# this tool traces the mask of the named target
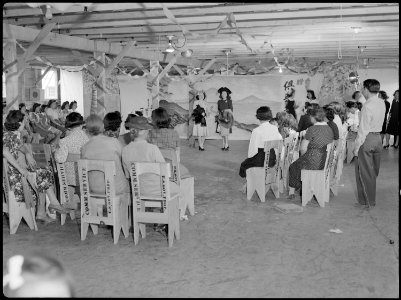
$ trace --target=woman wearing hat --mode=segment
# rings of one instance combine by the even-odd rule
[[[122,148],[121,144],[116,138],[103,135],[104,127],[103,119],[99,115],[92,114],[86,120],[86,130],[89,136],[88,142],[82,146],[81,153],[81,158],[85,159],[114,161],[116,169],[115,182],[115,190],[116,194],[126,194],[130,192],[129,183],[127,180],[123,171],[121,160]],[[94,193],[99,193],[101,194],[105,192],[105,186],[104,173],[99,171],[93,171],[89,173],[89,182]]]
[[[65,125],[66,130],[67,128],[66,137],[59,141],[59,148],[55,152],[55,160],[60,163],[65,163],[66,173],[68,186],[72,186],[70,193],[74,193],[79,186],[77,165],[73,162],[66,162],[67,158],[69,154],[80,154],[82,146],[88,142],[89,138],[85,131],[82,129],[84,122],[83,117],[77,112],[72,112],[66,116]],[[78,192],[75,194],[79,194]]]
[[[154,127],[150,124],[149,124],[146,118],[142,116],[138,116],[131,119],[130,122],[125,124],[129,129],[134,138],[135,139],[122,149],[122,162],[126,178],[129,179],[130,173],[131,162],[166,162],[160,150],[157,145],[152,144],[147,142],[148,135],[148,131]],[[154,174],[143,174],[139,179],[141,193],[152,195],[160,195],[160,177]],[[171,193],[179,193],[179,187],[174,183],[170,181],[170,189]]]
[[[208,107],[206,101],[206,93],[203,91],[199,91],[196,96],[196,99],[193,105],[194,109],[192,115],[194,119],[193,136],[198,137],[199,145],[199,150],[204,152],[204,144],[205,140],[208,135],[208,130],[206,121],[206,117],[209,112]]]
[[[230,133],[232,133],[232,126],[234,122],[233,113],[233,106],[232,101],[230,95],[232,92],[226,87],[221,87],[218,91],[220,99],[217,104],[218,106],[219,115],[218,119],[220,127],[220,134],[223,140],[223,148],[220,149],[224,151],[229,151],[228,138]]]

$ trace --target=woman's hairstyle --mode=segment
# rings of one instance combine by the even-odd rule
[[[135,115],[139,116],[143,116],[143,112],[141,111],[135,111]]]
[[[379,92],[380,90],[380,82],[378,80],[374,79],[366,79],[363,83],[363,87],[367,89],[368,89],[369,92],[374,94]]]
[[[285,127],[290,128],[294,130],[297,130],[298,124],[297,126],[297,122],[295,118],[292,114],[285,112],[284,112],[277,121],[278,123],[279,128]]]
[[[220,100],[223,100],[222,94],[224,90],[225,91],[227,95],[227,99],[226,97],[227,100],[231,100],[230,94],[232,93],[231,90],[230,90],[226,87],[222,87],[221,89],[220,87],[218,91]]]
[[[24,103],[20,103],[19,105],[19,109],[20,111],[23,107],[27,107],[26,106]]]
[[[20,126],[24,118],[24,114],[19,110],[10,110],[5,120],[4,125],[5,129],[8,131],[17,131]]]
[[[345,104],[348,109],[352,108],[356,108],[357,107],[356,102],[352,101],[347,101]]]
[[[312,110],[316,110],[320,108],[320,105],[316,103],[311,103],[309,107],[307,108],[307,112],[305,112],[309,115],[310,115],[309,111]]]
[[[378,95],[381,99],[386,100],[389,98],[386,92],[382,90],[378,92]]]
[[[112,112],[110,112],[106,114],[103,121],[105,130],[118,131],[120,128],[122,121],[121,115],[120,112],[116,111]]]
[[[48,106],[46,104],[42,104],[41,107],[40,112],[45,112],[45,110]]]
[[[71,112],[66,116],[65,123],[65,128],[71,129],[72,128],[82,125],[84,122],[83,118],[81,114],[77,112]]]
[[[356,97],[359,92],[360,94],[360,91],[355,91],[352,95],[352,99],[356,100]]]
[[[306,92],[311,94],[311,99],[309,100],[315,100],[316,98],[314,91],[309,89],[310,90],[306,90],[308,91]]]
[[[359,111],[360,110],[361,111],[363,104],[361,102],[357,102],[356,105]]]
[[[256,111],[256,118],[259,120],[264,121],[268,121],[273,118],[272,112],[270,108],[271,107],[265,106],[260,106]]]
[[[399,92],[398,88],[393,94],[394,97],[395,95],[395,94]]]
[[[335,112],[333,108],[329,105],[325,105],[324,107],[323,105],[323,108],[326,114],[326,118],[330,121],[333,121],[335,116]]]
[[[330,102],[329,105],[332,109],[333,108],[335,114],[337,114],[340,118],[343,124],[346,118],[346,113],[344,104],[342,104],[336,101],[332,101],[334,102]]]
[[[73,105],[78,103],[76,102],[78,101],[72,101],[69,105],[69,109],[72,109]]]
[[[53,99],[52,99],[48,101],[47,107],[51,107],[52,104],[57,102],[57,100]]]
[[[325,112],[323,108],[320,107],[316,109],[310,108],[308,111],[309,115],[314,118],[318,122],[322,122],[324,121],[326,116]]]
[[[160,107],[152,111],[152,115],[151,116],[153,124],[158,128],[169,128],[170,126],[171,120],[166,109],[162,107]]]
[[[69,101],[66,101],[62,103],[61,108],[63,111],[66,107],[68,110],[69,105]]]
[[[88,116],[85,123],[86,123],[86,129],[89,134],[93,136],[95,136],[101,134],[104,130],[104,125],[103,121],[101,117],[95,114],[91,114],[93,115]]]
[[[37,107],[41,107],[41,104],[39,103],[34,103],[32,107],[32,112],[36,112]]]
[[[41,282],[62,281],[66,286],[72,298],[74,296],[73,285],[73,281],[69,272],[67,272],[61,263],[56,259],[41,253],[35,253],[29,256],[15,255],[8,260],[8,272],[3,279],[3,287],[5,284],[5,292],[10,298],[15,293],[17,294],[19,289],[23,288],[24,285],[36,282]],[[46,296],[46,291],[41,291],[44,297]]]
[[[135,114],[128,114],[128,115],[124,123],[124,126],[126,130],[130,130],[130,129],[126,124],[131,122],[131,119],[137,117],[137,115]]]

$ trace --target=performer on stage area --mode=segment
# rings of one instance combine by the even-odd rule
[[[198,137],[199,145],[199,150],[204,152],[204,144],[205,140],[208,135],[208,130],[207,125],[206,118],[209,113],[208,106],[206,100],[206,94],[203,90],[196,93],[195,101],[193,107],[193,111],[192,115],[194,119],[193,134],[194,137]]]
[[[230,95],[232,92],[226,87],[221,87],[218,91],[220,99],[217,104],[218,105],[219,117],[218,119],[220,127],[220,134],[223,140],[223,148],[220,149],[224,151],[229,151],[228,138],[229,140],[229,134],[232,133],[232,127],[234,122],[233,113],[233,106],[232,101]]]

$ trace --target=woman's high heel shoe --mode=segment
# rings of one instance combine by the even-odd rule
[[[200,151],[204,151],[205,149],[199,146],[199,149]]]
[[[389,148],[389,145],[387,145],[382,147],[385,149]]]

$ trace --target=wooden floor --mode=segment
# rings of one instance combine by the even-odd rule
[[[100,228],[98,237],[89,230],[86,241],[80,241],[79,220],[72,221],[68,219],[63,228],[58,224],[43,225],[38,222],[39,232],[33,232],[23,223],[15,235],[9,236],[7,218],[3,217],[3,268],[6,259],[15,254],[24,254],[33,251],[45,251],[61,260],[73,275],[75,282],[76,296],[82,297],[399,297],[399,250],[398,150],[391,148],[383,151],[381,168],[377,186],[377,206],[370,212],[354,208],[356,190],[353,164],[345,165],[337,198],[332,196],[325,208],[316,207],[313,202],[305,207],[303,212],[284,214],[273,208],[275,203],[289,203],[285,196],[275,200],[270,190],[266,203],[261,203],[255,194],[249,202],[239,190],[244,182],[238,175],[240,161],[246,158],[248,141],[232,141],[228,152],[221,151],[221,140],[205,142],[206,151],[202,152],[189,147],[182,140],[182,161],[195,177],[195,216],[181,222],[181,238],[170,250],[164,237],[148,228],[149,235],[135,247],[132,236],[125,240],[121,234],[119,243],[114,246],[110,229]],[[343,233],[329,233],[334,228],[340,229]],[[393,245],[389,244],[389,239],[396,241]]]

